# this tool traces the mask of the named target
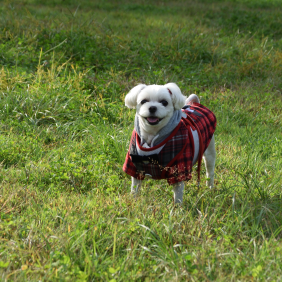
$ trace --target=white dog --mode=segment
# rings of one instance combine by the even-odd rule
[[[136,108],[135,127],[132,136],[130,146],[123,169],[127,173],[132,176],[132,181],[131,192],[136,195],[141,187],[142,180],[148,175],[154,179],[167,179],[169,184],[173,185],[174,195],[174,202],[181,204],[183,200],[184,182],[191,179],[191,167],[198,161],[198,167],[200,167],[202,154],[205,162],[206,175],[209,179],[206,186],[213,187],[215,162],[216,157],[215,142],[213,134],[216,126],[216,119],[213,113],[201,104],[197,95],[192,94],[186,99],[177,85],[173,83],[169,83],[165,85],[148,85],[141,84],[133,88],[125,97],[125,105],[130,108]]]

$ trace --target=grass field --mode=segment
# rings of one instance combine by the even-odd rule
[[[0,178],[0,281],[282,281],[282,206],[281,202],[282,178],[282,8],[280,0],[242,0],[132,1],[40,0],[0,1]],[[201,186],[197,189],[195,176],[186,186],[183,206],[178,208],[173,207],[172,190],[165,181],[147,181],[137,202],[130,195],[130,178],[122,172],[122,166],[129,143],[135,112],[124,107],[124,98],[130,89],[139,83],[162,84],[175,81],[186,96],[193,93],[200,95],[202,104],[213,110],[217,117],[216,144],[217,154],[215,187],[212,191],[204,186],[205,172],[203,166]]]

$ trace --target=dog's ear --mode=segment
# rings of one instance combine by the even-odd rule
[[[130,90],[130,92],[126,95],[125,100],[125,105],[129,108],[135,108],[137,104],[137,98],[138,94],[147,86],[144,84],[140,84]]]
[[[175,109],[178,110],[182,108],[185,104],[185,100],[186,98],[181,92],[180,88],[174,83],[169,83],[163,86],[166,87],[171,95],[172,101]]]

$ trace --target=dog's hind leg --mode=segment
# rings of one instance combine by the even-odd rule
[[[138,194],[139,189],[140,190],[142,182],[142,180],[137,179],[133,177],[130,178],[132,178],[131,193],[135,198]]]
[[[174,204],[182,204],[183,198],[184,186],[184,182],[180,182],[173,184],[174,198]]]
[[[209,188],[213,188],[214,180],[214,173],[216,157],[215,143],[215,139],[214,136],[213,136],[208,147],[204,153],[203,158],[205,163],[206,171],[206,175],[209,180],[207,180],[206,184]]]

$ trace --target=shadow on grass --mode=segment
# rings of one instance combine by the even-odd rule
[[[155,78],[159,72],[173,73],[177,77],[186,77],[186,85],[191,83],[205,85],[221,82],[222,83],[236,84],[238,80],[265,80],[268,76],[269,60],[265,54],[262,58],[261,53],[252,53],[255,48],[261,48],[261,37],[278,38],[282,35],[282,19],[278,9],[269,5],[267,9],[253,8],[232,2],[220,1],[213,3],[209,1],[166,2],[151,4],[145,1],[133,3],[126,1],[119,3],[113,1],[106,3],[83,1],[79,5],[74,1],[50,1],[39,3],[35,1],[26,1],[24,7],[16,3],[12,11],[7,5],[4,10],[3,24],[13,16],[14,10],[18,12],[17,21],[21,22],[19,29],[10,29],[10,35],[3,36],[3,51],[5,55],[0,58],[0,64],[11,68],[15,67],[35,71],[38,65],[40,51],[43,47],[41,62],[46,64],[46,70],[50,69],[52,60],[69,60],[83,68],[93,68],[94,73],[112,70],[123,72],[128,76],[141,76],[144,72],[149,73]],[[34,19],[32,23],[25,17],[28,9]],[[238,36],[237,41],[227,43],[230,39],[230,35]],[[24,34],[24,30],[32,29],[31,36]],[[253,44],[253,38],[257,38],[258,42]],[[16,39],[18,46],[14,48]],[[44,7],[51,7],[45,11]],[[43,16],[45,21],[39,18]],[[54,58],[53,50],[56,54]]]

